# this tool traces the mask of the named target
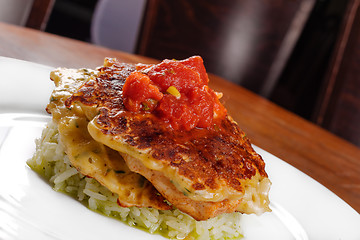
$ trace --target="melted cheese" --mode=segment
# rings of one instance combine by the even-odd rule
[[[96,119],[89,122],[88,129],[90,134],[96,141],[101,142],[113,149],[118,151],[122,154],[128,155],[140,161],[147,169],[162,172],[165,177],[167,177],[176,188],[185,195],[195,201],[218,202],[228,199],[229,200],[246,199],[242,205],[246,205],[245,207],[239,207],[242,211],[251,212],[252,209],[261,208],[265,209],[264,211],[268,210],[267,204],[269,203],[268,198],[268,191],[258,191],[260,186],[258,182],[268,183],[268,187],[267,190],[269,190],[271,184],[268,178],[262,177],[257,171],[256,175],[248,179],[241,179],[241,183],[244,187],[244,191],[237,191],[232,188],[224,187],[217,189],[195,190],[192,185],[191,181],[177,172],[177,169],[163,163],[152,157],[150,149],[139,149],[128,144],[127,144],[123,138],[107,134],[103,134],[100,127],[97,126]],[[257,196],[253,199],[262,199],[261,203],[257,203],[247,210],[245,210],[246,206],[247,206],[246,201],[252,201],[252,196]]]
[[[83,75],[90,72],[86,70],[73,70],[61,69],[51,73],[51,76],[57,86],[51,97],[52,100],[47,108],[53,115],[53,119],[58,125],[60,140],[71,163],[76,168],[84,175],[94,178],[112,192],[118,194],[119,198],[119,203],[123,206],[154,207],[158,209],[169,209],[170,207],[165,203],[163,198],[147,180],[142,176],[129,170],[127,166],[119,153],[94,140],[87,131],[88,121],[86,115],[80,107],[66,108],[63,102],[88,78],[93,77],[93,73]],[[87,112],[96,112],[95,108],[89,108]]]

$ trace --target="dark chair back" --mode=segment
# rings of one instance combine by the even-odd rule
[[[143,27],[139,39],[137,53],[159,59],[170,58],[182,59],[197,54],[202,56],[208,71],[230,80],[264,96],[268,96],[273,89],[287,62],[314,5],[315,0],[208,0],[149,0],[146,8]]]
[[[34,0],[28,19],[26,23],[26,27],[28,27],[44,31],[46,27],[47,22],[53,7],[55,0]]]
[[[319,106],[314,118],[316,123],[336,134],[350,141],[360,147],[360,0],[349,0],[347,12],[344,19],[342,30],[339,35],[336,49],[333,54],[332,61],[328,70],[328,73],[324,82],[323,92],[319,97]]]

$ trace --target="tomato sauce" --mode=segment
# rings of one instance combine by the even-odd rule
[[[215,92],[208,87],[209,80],[201,57],[195,56],[181,61],[173,60],[165,60],[158,64],[146,67],[142,66],[127,78],[123,87],[123,95],[125,110],[133,112],[143,112],[152,113],[170,125],[174,130],[190,130],[194,128],[212,128],[214,124],[214,118],[223,118],[226,114],[226,110],[220,102]]]

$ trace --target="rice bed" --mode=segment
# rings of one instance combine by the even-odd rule
[[[58,133],[56,123],[50,122],[43,131],[41,138],[36,140],[36,151],[33,157],[26,162],[30,167],[48,180],[56,191],[62,191],[72,196],[86,205],[90,209],[118,219],[131,226],[135,226],[151,233],[157,233],[171,239],[238,239],[243,237],[239,223],[240,222],[241,213],[232,213],[224,214],[206,221],[197,221],[188,215],[183,213],[177,209],[171,210],[159,210],[151,208],[142,208],[132,207],[128,208],[120,207],[117,203],[117,195],[112,193],[94,179],[85,176],[78,172],[71,164],[63,149],[62,145],[58,143]]]

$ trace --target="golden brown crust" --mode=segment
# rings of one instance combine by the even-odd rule
[[[189,131],[173,131],[164,124],[155,116],[151,114],[136,114],[125,111],[122,101],[122,87],[128,75],[136,69],[134,65],[114,63],[101,68],[98,77],[87,82],[65,103],[69,106],[76,100],[85,105],[95,105],[99,107],[99,114],[95,119],[103,134],[108,135],[119,136],[129,145],[138,149],[149,149],[152,157],[165,165],[177,170],[178,174],[191,181],[193,190],[209,189],[214,190],[220,188],[220,184],[225,185],[239,192],[243,192],[241,180],[251,178],[258,171],[262,177],[267,177],[263,160],[253,149],[244,133],[230,117],[215,122],[215,127],[211,129],[202,129],[196,128]]]
[[[100,73],[96,79],[91,79],[84,83],[79,90],[68,99],[65,103],[68,108],[73,101],[77,101],[81,102],[86,105],[96,105],[108,108],[114,110],[119,110],[123,109],[122,89],[126,79],[128,75],[135,70],[135,66],[130,64],[126,64],[114,63],[114,67],[103,67],[99,68]]]
[[[135,206],[140,207],[152,207],[157,209],[166,210],[173,208],[168,205],[164,198],[154,187],[150,182],[141,175],[131,171],[125,163],[124,160],[118,152],[94,140],[89,134],[87,129],[88,121],[82,109],[77,107],[69,108],[65,107],[64,102],[81,84],[85,80],[83,76],[87,71],[86,69],[78,70],[61,69],[52,72],[52,79],[55,83],[56,87],[51,96],[51,100],[47,107],[47,111],[52,114],[53,120],[57,125],[61,142],[72,165],[81,173],[87,176],[95,179],[114,193],[119,194],[118,203],[120,206],[127,207]]]
[[[166,178],[162,172],[147,169],[140,161],[125,154],[122,154],[126,162],[131,170],[135,172],[139,173],[145,176],[150,182],[154,182],[163,196],[170,202],[180,210],[188,214],[198,221],[208,219],[214,217],[223,213],[227,213],[241,210],[243,209],[239,209],[239,204],[242,200],[241,198],[233,200],[226,199],[218,202],[198,201],[193,200],[186,196],[175,187],[167,177]]]
[[[193,187],[196,190],[201,190],[205,188],[215,189],[219,188],[217,179],[224,180],[230,186],[238,191],[243,191],[239,180],[252,178],[258,170],[262,176],[267,176],[264,169],[264,163],[260,156],[254,151],[245,135],[230,118],[223,119],[220,125],[215,130],[201,129],[194,129],[190,131],[172,131],[157,123],[156,119],[150,116],[134,116],[125,112],[113,117],[101,113],[96,122],[102,127],[103,134],[120,135],[124,138],[126,143],[139,149],[146,149],[151,148],[152,157],[172,167],[177,168],[179,173],[194,182]]]

